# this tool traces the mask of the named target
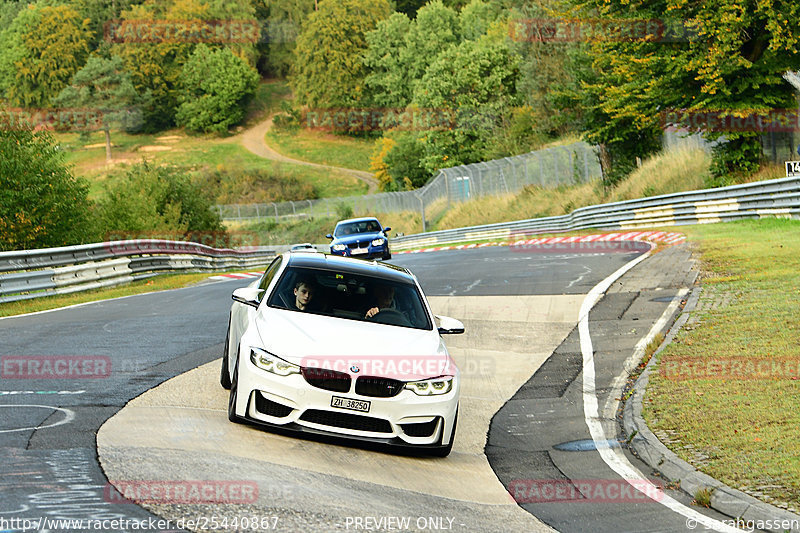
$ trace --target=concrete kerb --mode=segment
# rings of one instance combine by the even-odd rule
[[[630,445],[634,452],[649,466],[660,473],[665,479],[679,483],[679,488],[692,497],[701,489],[708,489],[712,491],[710,502],[711,508],[734,519],[765,524],[775,524],[783,521],[796,524],[800,522],[800,516],[761,501],[745,493],[730,487],[700,471],[670,450],[652,433],[642,416],[643,400],[650,374],[655,369],[658,354],[669,344],[684,325],[696,307],[702,288],[697,286],[692,291],[682,312],[669,331],[663,343],[654,354],[633,386],[633,393],[625,403],[623,410],[623,430],[630,439]],[[782,532],[786,529],[774,527],[765,531]]]

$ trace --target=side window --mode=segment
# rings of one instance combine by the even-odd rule
[[[275,276],[279,270],[282,262],[282,256],[278,256],[270,265],[267,269],[259,284],[259,288],[265,291],[265,292],[260,295],[262,300],[266,292],[266,290]]]

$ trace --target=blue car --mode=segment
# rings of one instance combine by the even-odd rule
[[[377,218],[368,217],[344,220],[338,222],[333,233],[325,236],[332,240],[330,246],[331,254],[366,259],[377,259],[389,260],[391,256],[388,240],[386,234],[392,229],[389,227],[383,228]]]

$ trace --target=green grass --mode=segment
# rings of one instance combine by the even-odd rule
[[[269,145],[282,154],[292,158],[326,165],[365,171],[369,171],[370,159],[375,146],[374,139],[352,137],[345,135],[339,135],[300,128],[277,130],[273,128],[266,136],[266,140]]]
[[[578,208],[598,204],[704,188],[710,163],[710,157],[701,150],[679,150],[658,154],[647,160],[628,178],[609,191],[604,191],[600,180],[577,185],[552,188],[529,186],[518,193],[510,195],[482,197],[453,206],[435,222],[433,229],[446,229],[508,221],[568,214]]]
[[[97,198],[103,190],[104,183],[117,178],[124,173],[127,167],[144,159],[160,164],[171,164],[180,166],[191,172],[206,170],[236,170],[263,169],[275,175],[292,177],[313,187],[316,196],[327,197],[363,194],[367,189],[364,183],[344,172],[268,160],[257,156],[231,140],[208,136],[189,136],[179,130],[171,130],[154,135],[134,135],[117,132],[112,134],[114,164],[110,167],[106,166],[104,145],[91,148],[84,147],[104,143],[103,133],[94,133],[82,140],[78,134],[58,134],[57,137],[65,150],[67,162],[74,166],[75,174],[86,178],[90,185],[90,198]],[[245,203],[253,201],[253,191],[242,185],[240,198],[225,198],[224,203]],[[145,151],[154,146],[170,147],[169,151]]]
[[[164,290],[186,287],[204,280],[214,274],[206,273],[192,273],[188,274],[166,274],[143,280],[133,282],[119,287],[99,289],[65,295],[58,295],[17,302],[12,302],[0,304],[0,316],[11,316],[59,308],[84,303],[98,301],[132,295]]]
[[[291,91],[287,81],[282,79],[270,79],[268,80],[262,80],[255,94],[249,104],[246,113],[246,117],[243,126],[248,127],[252,126],[279,110],[280,101],[290,97]]]
[[[645,400],[644,417],[654,431],[670,435],[672,449],[688,462],[696,461],[697,454],[706,457],[698,464],[704,472],[732,486],[773,502],[784,502],[796,509],[800,508],[800,441],[796,438],[800,420],[798,405],[800,352],[800,221],[765,219],[733,223],[682,227],[690,241],[697,244],[702,258],[704,292],[709,295],[729,294],[735,297],[727,306],[699,310],[696,314],[700,322],[690,329],[684,329],[660,355],[658,371],[651,378]],[[777,372],[771,379],[743,379],[720,370],[713,376],[666,375],[664,370],[671,362],[686,361],[702,367],[742,358],[755,362],[779,359],[792,361],[795,374]]]

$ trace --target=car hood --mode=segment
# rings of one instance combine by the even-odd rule
[[[384,234],[380,232],[375,232],[373,233],[364,233],[352,234],[334,238],[333,243],[338,243],[347,244],[359,241],[370,241],[379,238],[386,238]]]
[[[436,329],[422,330],[277,309],[268,308],[258,313],[255,324],[264,349],[292,363],[302,366],[322,367],[347,372],[354,363],[358,366],[363,375],[378,375],[408,380],[456,373],[455,367]]]

